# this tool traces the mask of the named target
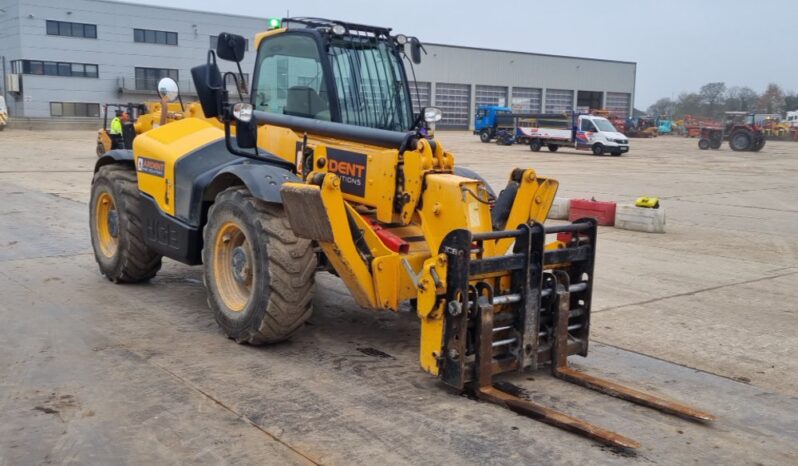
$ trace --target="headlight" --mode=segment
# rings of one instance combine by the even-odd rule
[[[253,113],[253,108],[252,104],[246,103],[236,103],[233,107],[233,115],[236,119],[245,123],[251,121]]]
[[[431,123],[439,121],[442,119],[442,112],[439,108],[433,107],[426,107],[424,110],[424,118],[427,123]]]

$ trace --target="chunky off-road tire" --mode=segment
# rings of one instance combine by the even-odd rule
[[[603,155],[605,151],[605,149],[603,145],[599,143],[597,143],[592,146],[592,153],[595,155]]]
[[[532,139],[530,142],[530,150],[534,152],[536,152],[540,151],[543,145],[541,140],[537,139]]]
[[[756,136],[751,150],[755,152],[759,152],[764,147],[766,143],[766,139],[762,136],[758,136],[757,138]]]
[[[698,145],[699,149],[703,150],[707,150],[710,149],[711,145],[710,140],[705,138],[701,138],[700,140],[699,138]]]
[[[751,136],[748,132],[743,130],[739,130],[731,134],[729,138],[729,143],[732,150],[737,151],[747,151],[751,150],[753,142]]]
[[[491,130],[487,128],[481,130],[479,134],[481,142],[485,143],[489,143],[492,139]]]
[[[143,211],[137,184],[137,176],[132,166],[119,164],[103,165],[96,173],[92,183],[90,205],[90,230],[94,254],[102,274],[112,281],[118,283],[134,283],[148,280],[155,276],[162,264],[162,256],[151,250],[145,243],[145,231]]]
[[[557,152],[557,151],[559,148],[559,146],[555,144],[549,144],[547,147],[550,152]]]
[[[231,187],[218,194],[208,213],[208,221],[204,230],[204,245],[202,254],[204,266],[204,280],[208,295],[208,303],[214,313],[217,322],[228,337],[240,343],[258,345],[279,342],[292,336],[311,315],[316,257],[309,240],[297,238],[292,232],[286,215],[281,206],[266,203],[255,198],[245,187]]]

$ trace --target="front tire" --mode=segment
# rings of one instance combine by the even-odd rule
[[[538,152],[541,150],[542,146],[542,142],[538,139],[532,139],[530,143],[530,150],[534,152]]]
[[[485,128],[481,130],[479,134],[481,142],[485,143],[489,143],[491,140],[491,132],[489,129]]]
[[[699,139],[698,144],[699,149],[704,150],[709,150],[711,145],[709,139],[704,138],[700,138],[702,139]]]
[[[95,175],[92,183],[90,205],[90,232],[95,257],[102,274],[115,283],[135,283],[149,280],[156,275],[162,264],[162,256],[151,250],[145,243],[144,215],[139,195],[136,173],[132,167],[127,165],[112,164],[100,167]]]
[[[297,238],[292,232],[286,215],[281,206],[266,203],[255,198],[245,187],[233,187],[220,192],[208,213],[208,222],[204,230],[204,246],[202,254],[204,266],[204,280],[208,295],[208,303],[213,311],[217,322],[228,337],[240,343],[258,345],[279,342],[292,336],[311,315],[316,258],[309,241]]]
[[[592,153],[597,156],[605,154],[604,153],[604,147],[602,144],[598,143],[592,146]]]

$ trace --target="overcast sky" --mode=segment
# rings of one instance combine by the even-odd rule
[[[435,0],[396,2],[340,0],[138,0],[131,3],[144,3],[261,17],[284,16],[290,8],[290,16],[316,16],[390,27],[395,31],[417,36],[423,41],[470,46],[631,61],[638,62],[636,107],[644,109],[660,97],[676,97],[681,91],[697,91],[702,84],[721,80],[729,86],[749,86],[760,93],[769,82],[775,82],[787,90],[798,91],[798,43],[795,24],[798,19],[798,0],[725,0],[556,1],[542,0],[510,1]]]

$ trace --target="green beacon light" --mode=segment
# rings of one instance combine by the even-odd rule
[[[280,28],[281,26],[281,19],[279,18],[269,18],[268,22],[269,28],[269,29],[273,29]]]

